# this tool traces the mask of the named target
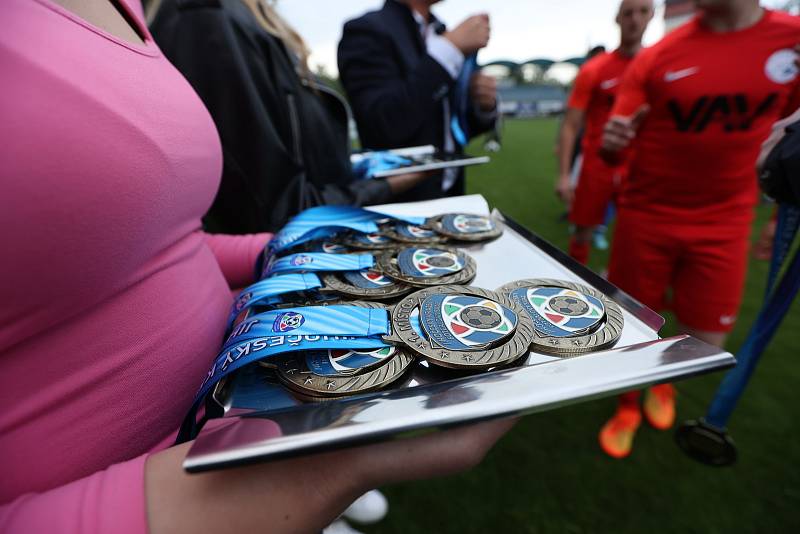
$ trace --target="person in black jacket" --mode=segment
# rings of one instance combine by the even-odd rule
[[[487,45],[489,37],[489,20],[487,14],[473,15],[450,32],[430,11],[430,7],[439,0],[387,0],[382,9],[368,13],[345,24],[338,50],[338,63],[341,79],[352,107],[363,145],[371,150],[431,144],[444,151],[456,151],[460,148],[451,131],[456,82],[465,59]],[[468,134],[474,135],[492,129],[496,118],[496,88],[494,79],[482,74],[472,74],[469,86],[470,104],[466,118]],[[436,180],[427,180],[403,196],[403,200],[418,200],[464,193],[463,172],[448,170]]]
[[[164,54],[189,81],[212,115],[221,138],[224,164],[221,186],[204,223],[208,231],[230,233],[277,231],[294,215],[306,208],[324,204],[368,205],[391,201],[393,193],[405,190],[425,178],[419,174],[372,180],[356,181],[351,170],[347,104],[338,94],[311,75],[307,66],[308,51],[301,37],[263,0],[163,0],[150,6],[151,32]]]

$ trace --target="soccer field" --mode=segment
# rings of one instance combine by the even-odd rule
[[[385,488],[391,504],[388,518],[378,525],[361,528],[370,533],[506,532],[510,533],[589,532],[765,532],[798,531],[800,524],[800,308],[797,301],[773,341],[731,421],[731,431],[740,452],[739,462],[731,468],[708,468],[687,458],[675,447],[672,432],[657,432],[643,423],[635,441],[632,456],[622,461],[607,458],[597,446],[596,433],[615,407],[614,399],[605,399],[523,418],[475,470],[458,476]],[[560,220],[563,208],[552,192],[556,169],[553,151],[557,123],[554,119],[506,121],[502,151],[492,155],[491,164],[469,170],[469,193],[482,193],[490,203],[564,250],[567,242],[567,223]],[[768,264],[751,259],[745,298],[736,329],[726,348],[735,353],[760,307]],[[722,373],[678,382],[678,421],[703,415]],[[593,250],[590,266],[597,271],[603,268],[608,256]],[[759,209],[758,228],[772,208]],[[673,333],[670,321],[661,335]],[[471,153],[483,153],[476,144]]]

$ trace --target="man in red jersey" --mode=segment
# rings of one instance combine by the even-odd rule
[[[610,159],[633,144],[629,173],[621,195],[610,264],[609,280],[654,309],[672,308],[682,331],[721,347],[735,322],[744,284],[750,228],[758,192],[754,168],[760,145],[777,119],[794,111],[800,104],[800,87],[793,48],[800,39],[800,18],[763,9],[756,0],[695,0],[698,16],[639,54],[628,68],[603,136],[602,149]],[[618,411],[600,432],[601,447],[613,457],[627,456],[641,418],[638,406],[638,391],[621,396]],[[645,415],[654,427],[668,429],[674,421],[674,392],[670,384],[651,389],[645,400]]]
[[[620,29],[620,47],[613,52],[600,54],[588,61],[581,69],[575,81],[559,136],[558,151],[560,172],[555,191],[570,209],[570,221],[576,226],[569,245],[569,252],[572,257],[585,264],[588,260],[590,244],[594,227],[603,223],[606,209],[621,178],[622,167],[609,165],[598,156],[604,126],[609,116],[622,75],[630,62],[640,49],[642,37],[654,13],[653,0],[622,0],[615,20]],[[577,188],[573,191],[570,181],[570,170],[576,138],[582,128],[585,128],[582,144],[583,159]]]

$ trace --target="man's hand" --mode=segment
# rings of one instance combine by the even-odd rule
[[[443,36],[456,46],[465,56],[469,55],[487,46],[490,36],[489,14],[483,13],[469,17],[452,30],[444,33]]]
[[[649,111],[649,106],[645,104],[638,109],[634,115],[630,117],[620,116],[614,116],[610,117],[604,128],[601,150],[605,152],[610,152],[615,153],[623,150],[627,148],[635,137],[637,130]]]
[[[560,175],[556,183],[555,193],[568,209],[570,208],[574,197],[574,190],[570,182],[570,175]]]
[[[424,172],[419,172],[409,173],[391,176],[386,178],[388,184],[393,195],[397,195],[405,192],[414,187],[426,179],[432,177],[435,173],[432,171],[428,171]]]
[[[759,233],[759,237],[754,246],[752,251],[753,257],[759,260],[769,261],[771,259],[773,250],[772,251],[777,222],[774,218],[767,221],[762,227]]]
[[[599,152],[600,157],[609,164],[614,165],[620,163],[620,152],[627,148],[635,137],[639,127],[649,112],[650,108],[647,104],[643,104],[636,112],[633,116],[628,117],[622,116],[612,116],[605,125],[601,145]]]
[[[478,72],[472,75],[470,80],[469,93],[473,102],[478,106],[481,111],[488,112],[492,111],[496,108],[497,100],[497,90],[496,79]]]

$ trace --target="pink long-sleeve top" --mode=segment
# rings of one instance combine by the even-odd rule
[[[0,499],[0,532],[94,532],[139,533],[147,531],[143,479],[145,454],[169,444],[220,344],[232,299],[230,289],[251,282],[254,259],[269,236],[209,236],[200,231],[200,218],[212,203],[221,173],[221,150],[213,122],[193,90],[160,53],[141,21],[141,6],[129,0],[122,3],[147,39],[144,45],[131,44],[106,33],[47,0],[1,0],[0,67],[0,327]]]

